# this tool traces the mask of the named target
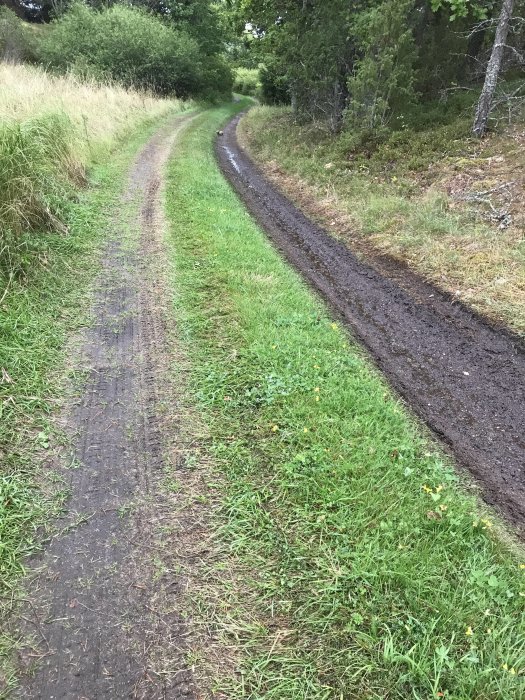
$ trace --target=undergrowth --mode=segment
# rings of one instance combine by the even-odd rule
[[[1,157],[0,180],[0,224],[2,231],[0,238],[0,267],[4,273],[14,274],[25,268],[29,262],[35,230],[55,229],[65,232],[64,217],[64,207],[73,190],[73,183],[81,178],[80,163],[74,158],[74,128],[65,114],[55,114],[22,122],[0,123],[0,153]]]
[[[509,545],[492,515],[482,512],[444,457],[342,329],[265,239],[218,171],[212,150],[213,133],[236,108],[224,108],[201,115],[182,137],[169,172],[168,209],[172,225],[170,248],[175,267],[173,281],[179,330],[191,360],[191,390],[210,431],[210,449],[222,471],[222,507],[215,523],[232,559],[217,562],[201,585],[202,622],[213,626],[230,652],[242,658],[236,677],[225,677],[223,668],[217,669],[217,689],[232,698],[285,700],[361,698],[517,700],[525,695],[525,563]]]

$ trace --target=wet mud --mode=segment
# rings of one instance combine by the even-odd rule
[[[459,464],[467,468],[481,487],[484,499],[499,510],[523,535],[525,531],[525,348],[522,340],[501,328],[497,328],[451,297],[393,260],[375,259],[363,260],[309,219],[269,182],[239,145],[235,134],[239,117],[235,117],[216,140],[216,154],[221,169],[246,206],[278,250],[325,300],[362,344],[391,385],[451,451]]]

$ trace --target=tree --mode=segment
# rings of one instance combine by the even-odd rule
[[[485,134],[495,92],[505,51],[508,34],[514,6],[514,0],[503,0],[501,11],[496,30],[495,38],[490,58],[487,67],[484,84],[481,92],[476,111],[473,127],[473,133],[480,138]]]

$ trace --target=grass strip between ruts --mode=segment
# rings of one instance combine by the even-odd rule
[[[170,165],[167,204],[171,222],[170,251],[174,264],[174,302],[182,340],[191,363],[191,390],[209,427],[211,448],[224,476],[219,522],[222,538],[229,547],[234,568],[243,573],[243,594],[224,589],[224,627],[241,630],[228,640],[243,661],[239,676],[220,681],[230,697],[295,699],[346,698],[447,698],[455,700],[521,698],[525,695],[525,564],[501,539],[491,516],[479,512],[474,498],[466,493],[451,467],[359,349],[258,229],[218,170],[212,147],[214,132],[239,105],[212,110],[199,117],[183,135]],[[220,588],[222,561],[208,585]]]

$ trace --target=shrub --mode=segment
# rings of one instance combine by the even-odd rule
[[[4,7],[0,7],[0,60],[12,62],[31,60],[33,57],[33,43],[27,26],[18,18],[14,12]]]
[[[260,69],[261,95],[261,101],[267,105],[282,105],[290,103],[290,88],[288,80],[283,71],[279,69],[277,62],[267,61]]]
[[[196,40],[184,31],[174,29],[161,19],[141,9],[116,5],[98,12],[78,3],[52,24],[50,30],[40,42],[40,58],[42,62],[64,71],[71,69],[99,78],[110,78],[125,85],[151,90],[162,95],[175,94],[183,98],[190,96],[204,95],[208,91],[219,92],[232,86],[229,74],[219,59],[204,56]]]

